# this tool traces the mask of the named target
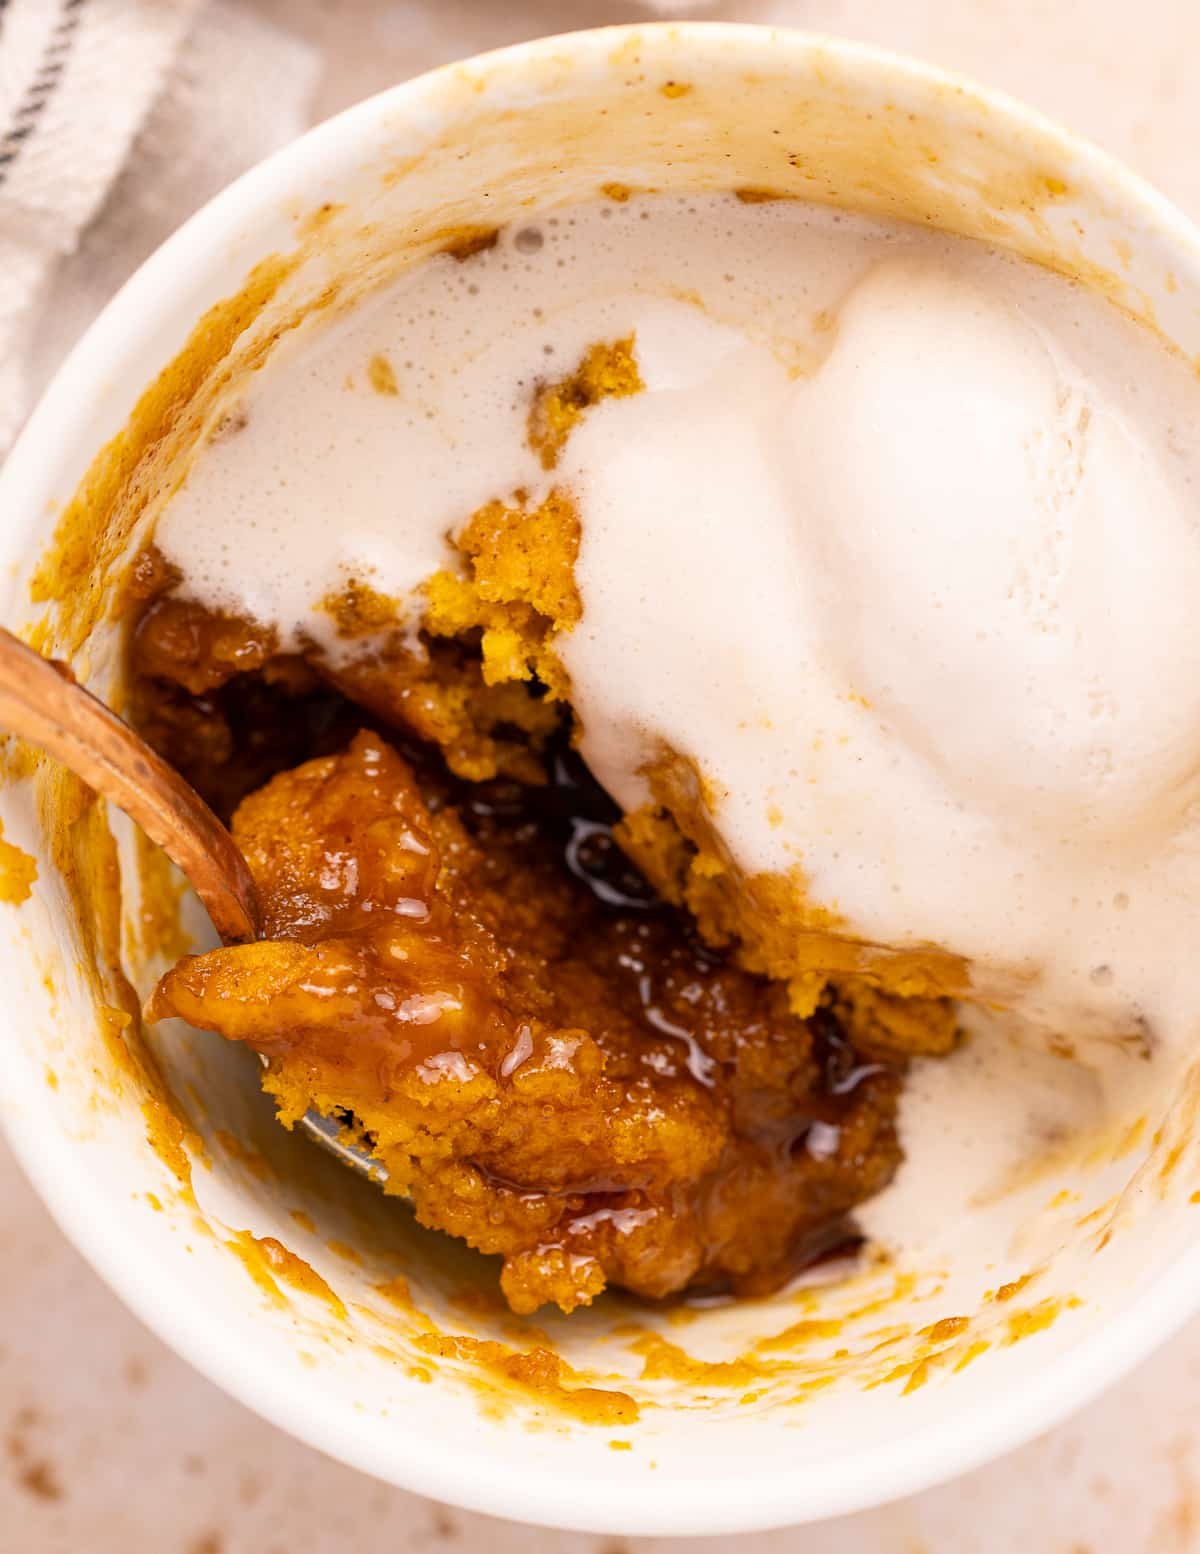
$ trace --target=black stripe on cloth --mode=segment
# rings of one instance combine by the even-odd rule
[[[12,117],[9,127],[0,139],[0,185],[4,182],[9,170],[53,95],[61,79],[87,0],[61,0],[59,17],[45,44],[39,64],[21,103]],[[0,20],[8,1],[0,0]]]

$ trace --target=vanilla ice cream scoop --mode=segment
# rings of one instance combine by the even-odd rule
[[[999,827],[1036,828],[1045,846],[1073,833],[1118,846],[1129,828],[1161,833],[1177,824],[1185,785],[1200,765],[1200,636],[1191,625],[1200,591],[1200,545],[1187,488],[1147,439],[1019,308],[942,264],[907,259],[881,264],[858,285],[839,315],[837,339],[823,368],[795,388],[787,415],[789,489],[816,574],[825,633],[844,683],[864,696],[894,742],[919,758],[950,801],[987,814]]]
[[[1183,367],[1111,308],[1098,349],[1079,295],[1062,282],[911,249],[880,258],[842,301],[824,362],[797,377],[759,346],[696,353],[694,376],[655,374],[656,329],[647,329],[645,395],[599,406],[573,440],[568,461],[585,535],[579,566],[585,618],[565,648],[589,761],[628,808],[646,796],[640,772],[663,744],[696,763],[707,782],[718,832],[746,874],[802,868],[810,900],[836,914],[850,935],[893,946],[937,945],[967,958],[980,991],[1008,990],[1032,1019],[1060,1030],[1145,1028],[1191,1020],[1200,994],[1179,971],[1190,960],[1189,902],[1200,897],[1200,629],[1200,554],[1193,450],[1181,449],[1166,412],[1166,379],[1195,401]],[[1068,304],[1056,328],[1052,289]]]

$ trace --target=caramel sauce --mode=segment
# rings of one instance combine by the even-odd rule
[[[343,1119],[386,1164],[392,1189],[411,1196],[420,1219],[503,1257],[502,1289],[517,1312],[552,1301],[569,1311],[614,1283],[654,1298],[686,1288],[766,1290],[845,1235],[844,1215],[888,1181],[900,1157],[893,1124],[899,1067],[884,1055],[856,1052],[832,1005],[803,1021],[790,1012],[783,987],[748,973],[700,941],[689,917],[657,897],[612,838],[618,813],[563,742],[548,753],[543,783],[458,781],[431,750],[409,740],[402,754],[377,734],[361,731],[346,749],[283,772],[240,802],[232,824],[263,894],[265,940],[182,960],[151,1000],[154,1017],[175,1013],[268,1055],[267,1083],[288,1123],[312,1106]],[[258,761],[289,761],[296,744],[336,740],[353,711],[288,671],[266,679],[268,660],[224,689],[275,708],[241,773],[259,777]],[[223,754],[205,783],[205,737],[194,745],[190,775],[228,804],[230,762]],[[208,688],[180,699],[174,705],[203,709]]]

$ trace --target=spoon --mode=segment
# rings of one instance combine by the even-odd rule
[[[260,918],[254,881],[244,858],[226,827],[182,776],[151,749],[123,720],[76,682],[69,665],[43,657],[0,626],[0,725],[47,752],[130,818],[165,852],[187,878],[225,945],[237,945],[260,937]],[[384,1168],[367,1153],[343,1142],[337,1122],[310,1111],[300,1121],[307,1134],[346,1164],[378,1181]]]

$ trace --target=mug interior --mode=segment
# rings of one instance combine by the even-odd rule
[[[39,875],[28,900],[0,908],[0,962],[9,988],[4,1117],[20,1156],[68,1233],[146,1321],[203,1370],[277,1423],[358,1467],[449,1501],[550,1524],[624,1533],[737,1531],[830,1514],[913,1490],[1017,1442],[1089,1395],[1192,1310],[1197,1283],[1194,1128],[1200,1079],[1160,1066],[1105,1134],[1079,1141],[959,1218],[929,1225],[919,1249],[846,1278],[723,1307],[658,1309],[614,1294],[573,1317],[514,1318],[497,1297],[494,1264],[415,1224],[408,1210],[276,1125],[251,1053],[176,1023],[142,1030],[137,1006],[184,930],[204,943],[204,916],[133,835],[74,782],[9,741],[0,807],[5,842],[35,857]],[[128,284],[58,376],[2,477],[4,613],[101,695],[121,702],[120,630],[113,617],[125,568],[185,471],[209,417],[287,333],[327,316],[444,246],[619,183],[637,191],[745,190],[925,224],[1004,247],[1101,290],[1190,357],[1200,356],[1200,254],[1182,218],[1112,164],[1016,107],[920,68],[846,45],[760,29],[694,26],[610,30],[519,47],[406,84],[331,122],[247,177],[194,219]]]

